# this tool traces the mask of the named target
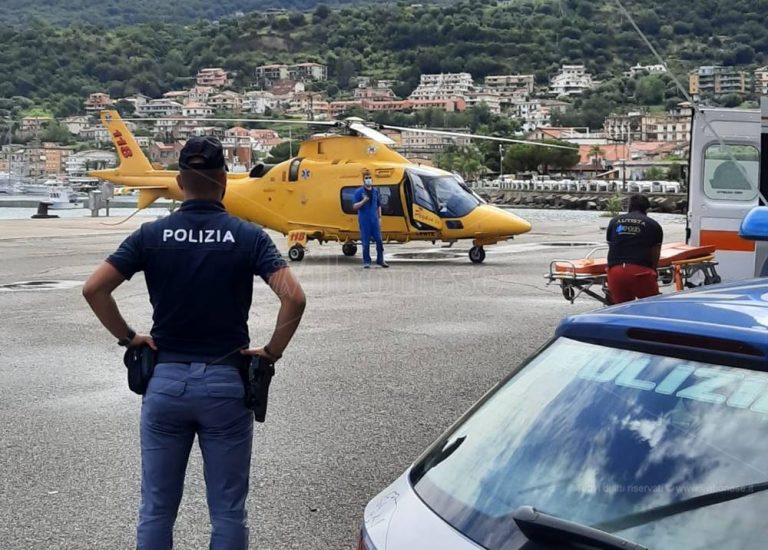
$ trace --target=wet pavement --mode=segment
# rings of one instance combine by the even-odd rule
[[[309,298],[303,325],[279,365],[272,387],[267,423],[256,426],[250,498],[251,547],[262,549],[353,549],[365,503],[400,474],[453,421],[524,358],[546,342],[561,317],[599,307],[587,298],[572,305],[563,299],[559,287],[546,287],[543,274],[553,258],[578,258],[603,239],[606,218],[592,218],[581,222],[554,219],[535,223],[532,233],[488,249],[486,263],[476,266],[467,261],[468,242],[445,249],[427,242],[387,247],[392,268],[361,270],[359,258],[342,257],[339,245],[314,246],[301,264],[292,264]],[[127,390],[121,350],[94,318],[80,294],[79,284],[139,221],[110,228],[95,220],[0,221],[0,285],[16,285],[0,295],[0,549],[113,549],[133,547],[139,488],[138,420],[141,398]],[[194,447],[176,530],[176,546],[181,549],[206,548],[209,530],[199,449]],[[150,329],[151,312],[141,275],[117,289],[116,298],[126,319],[140,332]],[[273,329],[278,303],[266,286],[257,281],[251,313],[251,334],[256,344],[265,341]],[[683,240],[683,218],[664,225],[667,240]],[[284,237],[274,236],[282,251],[287,248]]]

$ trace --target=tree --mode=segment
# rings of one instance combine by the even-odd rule
[[[275,146],[269,151],[268,158],[269,162],[277,163],[282,162],[291,158],[291,152],[295,149],[289,141],[286,141]]]
[[[455,145],[449,145],[438,155],[437,162],[438,166],[447,171],[459,173],[464,179],[470,181],[476,179],[486,171],[484,164],[484,159],[483,155],[477,147],[473,145],[459,147]]]
[[[661,168],[656,166],[653,166],[644,171],[645,178],[652,180],[659,180],[663,179],[665,175],[665,171]]]
[[[589,151],[589,155],[592,159],[593,164],[599,164],[599,162],[604,157],[605,153],[599,145],[592,145]]]
[[[662,103],[666,87],[664,82],[659,76],[653,75],[641,77],[638,81],[636,88],[636,98],[638,102],[643,105],[656,105]]]

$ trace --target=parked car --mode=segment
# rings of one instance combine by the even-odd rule
[[[768,278],[714,286],[624,304],[564,319],[549,343],[513,371],[439,438],[405,473],[366,505],[359,543],[360,550],[440,549],[444,550],[566,548],[620,548],[753,550],[765,548],[768,537],[768,314]]]

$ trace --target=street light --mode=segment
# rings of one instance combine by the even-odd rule
[[[499,181],[500,189],[503,184],[503,145],[499,143],[500,167],[500,172]]]

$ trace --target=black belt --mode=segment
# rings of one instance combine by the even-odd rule
[[[159,351],[157,355],[157,363],[203,363],[217,365],[233,366],[238,368],[246,364],[245,358],[237,350],[225,356],[221,356],[217,357],[175,352],[163,351]]]

